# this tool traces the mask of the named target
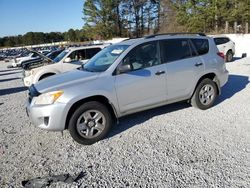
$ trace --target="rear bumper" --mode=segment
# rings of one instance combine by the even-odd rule
[[[222,87],[227,83],[229,75],[229,73],[226,69],[223,73],[218,76],[219,81],[220,83],[220,87]]]
[[[67,114],[65,113],[66,105],[67,104],[60,103],[56,103],[49,105],[35,105],[31,103],[27,102],[26,110],[27,114],[31,121],[33,125],[42,129],[44,129],[50,131],[62,131],[65,129],[65,125]]]

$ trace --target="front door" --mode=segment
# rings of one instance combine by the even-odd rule
[[[129,52],[122,62],[123,65],[129,64],[132,70],[128,72],[119,74],[115,76],[115,84],[120,111],[122,113],[126,113],[130,111],[135,111],[140,109],[149,107],[164,102],[166,99],[166,82],[165,65],[160,64],[159,51],[159,46],[157,41],[145,43],[134,48]]]

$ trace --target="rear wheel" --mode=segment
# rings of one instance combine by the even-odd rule
[[[205,110],[213,106],[214,103],[218,93],[216,84],[210,79],[206,78],[207,79],[202,80],[197,87],[194,94],[193,95],[191,99],[191,102],[192,106],[193,106],[200,109]]]
[[[229,50],[226,55],[226,62],[232,62],[233,60],[233,52],[230,50]]]
[[[79,143],[85,145],[89,145],[94,143],[102,139],[106,136],[110,129],[112,125],[112,118],[110,113],[106,106],[98,102],[94,101],[90,102],[88,102],[79,107],[73,114],[70,119],[68,128],[71,135],[74,140]]]

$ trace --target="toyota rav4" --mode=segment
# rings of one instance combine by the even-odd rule
[[[107,47],[101,51],[92,58],[80,69],[54,76],[29,87],[29,99],[27,105],[27,112],[30,117],[33,124],[43,129],[54,131],[61,131],[68,129],[74,140],[81,144],[91,144],[104,138],[118,118],[130,114],[179,101],[188,101],[195,107],[205,110],[213,106],[216,98],[221,93],[221,87],[228,81],[228,75],[222,54],[218,50],[213,39],[203,35],[179,34],[163,34],[159,35],[152,35],[144,38],[132,39],[113,45]]]

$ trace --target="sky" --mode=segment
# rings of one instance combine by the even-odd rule
[[[57,31],[62,32],[67,31],[71,28],[76,29],[81,29],[84,23],[82,19],[83,15],[82,11],[83,5],[83,0],[0,0],[0,37],[17,35],[20,34],[24,34],[31,31],[34,32],[48,32]]]

